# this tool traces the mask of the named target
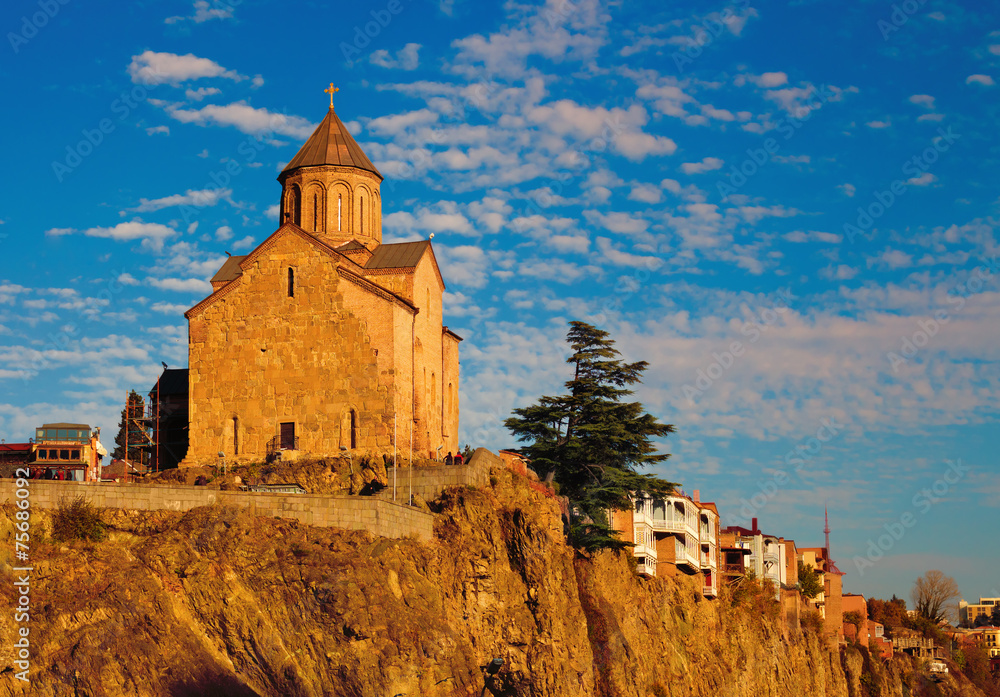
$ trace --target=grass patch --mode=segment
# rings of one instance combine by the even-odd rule
[[[75,540],[98,541],[105,539],[107,531],[99,511],[92,506],[83,496],[79,496],[68,502],[62,499],[53,515],[52,520],[52,539],[59,541],[70,541]]]

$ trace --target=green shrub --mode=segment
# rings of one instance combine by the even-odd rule
[[[100,541],[106,536],[106,527],[99,512],[82,496],[78,496],[68,503],[64,500],[60,502],[53,516],[53,527],[52,538],[58,541],[83,540]]]

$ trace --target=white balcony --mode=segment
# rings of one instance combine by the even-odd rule
[[[707,585],[703,587],[703,595],[707,597],[714,597],[718,596],[717,589],[714,585]]]
[[[637,572],[649,576],[656,576],[656,560],[649,557],[644,557],[637,562]]]

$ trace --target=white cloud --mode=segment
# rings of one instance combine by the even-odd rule
[[[882,129],[887,128],[891,126],[891,122],[888,120],[883,121],[879,120],[874,120],[872,121],[866,122],[866,126],[873,129]]]
[[[838,234],[819,231],[794,231],[782,235],[785,240],[798,243],[805,242],[820,242],[832,244],[839,244],[842,240],[842,236]]]
[[[170,135],[169,127],[164,125],[159,126],[151,127],[145,129],[148,135],[153,135],[159,133]]]
[[[489,280],[489,261],[483,249],[477,246],[470,245],[450,246],[444,244],[435,246],[435,252],[442,260],[442,268],[446,268],[449,285],[465,286],[471,288],[483,288]]]
[[[935,99],[933,96],[924,94],[916,94],[911,96],[910,96],[908,101],[913,104],[919,105],[929,110],[933,110],[935,107]]]
[[[408,43],[396,53],[394,58],[386,49],[375,50],[370,57],[370,62],[375,65],[389,69],[400,69],[406,71],[411,71],[416,69],[419,65],[419,50],[422,44],[414,43]]]
[[[910,268],[913,264],[913,259],[911,255],[900,250],[891,249],[887,249],[882,253],[874,257],[868,257],[867,262],[869,267],[876,266],[893,270],[901,268]]]
[[[856,188],[853,184],[849,183],[845,183],[837,186],[837,188],[841,190],[846,196],[851,197],[855,196]]]
[[[565,99],[528,109],[526,115],[528,120],[560,136],[567,136],[579,141],[588,141],[595,146],[609,144],[629,160],[640,161],[648,156],[671,155],[676,151],[676,144],[672,139],[643,132],[642,127],[646,125],[649,119],[647,112],[641,105],[634,104],[627,109],[582,106],[571,100]]]
[[[680,167],[685,174],[698,174],[722,168],[724,164],[724,160],[714,157],[705,157],[700,162],[694,163],[683,163]]]
[[[196,0],[194,3],[194,14],[188,17],[182,16],[175,16],[169,17],[164,20],[166,24],[173,24],[187,20],[197,23],[202,23],[214,19],[228,19],[233,17],[233,9],[232,5],[222,2],[215,1],[212,5],[206,0]]]
[[[128,71],[133,82],[148,85],[155,85],[167,83],[176,84],[189,80],[205,78],[219,77],[239,81],[246,78],[235,71],[226,69],[212,60],[198,57],[192,54],[181,55],[170,53],[147,50],[141,54],[133,56]]]
[[[151,305],[150,309],[159,313],[175,315],[176,314],[182,314],[191,308],[189,305],[167,303],[165,302],[158,302]]]
[[[213,206],[223,200],[232,203],[231,197],[232,189],[215,189],[193,190],[188,189],[184,194],[178,194],[151,200],[140,197],[140,205],[127,210],[135,212],[150,212],[176,206],[183,206],[206,207]]]
[[[277,221],[280,211],[280,207],[278,204],[274,204],[265,209],[265,216],[269,219],[273,221]]]
[[[221,226],[216,230],[215,235],[216,240],[223,241],[231,239],[233,237],[233,233],[231,227],[227,226]]]
[[[938,122],[944,119],[944,114],[936,113],[931,113],[929,114],[923,114],[918,117],[917,120],[919,122],[929,121],[934,122]]]
[[[175,278],[150,278],[147,282],[151,285],[162,290],[182,292],[195,292],[212,293],[212,287],[210,283],[204,279],[190,278],[185,279]]]
[[[221,94],[221,90],[214,87],[201,87],[196,90],[190,89],[191,88],[185,90],[185,96],[192,101],[201,101],[206,97]]]
[[[131,274],[127,273],[123,273],[118,276],[117,281],[123,285],[132,286],[139,285],[139,281],[132,276]]]
[[[640,217],[623,212],[613,212],[605,214],[587,209],[583,214],[592,224],[612,232],[625,235],[643,235],[648,229],[650,222]]]
[[[628,200],[633,200],[651,204],[659,203],[662,199],[662,190],[655,185],[643,183],[635,183],[631,189],[628,196]]]
[[[974,74],[966,77],[966,84],[970,84],[975,83],[987,86],[991,86],[995,84],[993,79],[991,76],[982,74]]]
[[[251,249],[254,245],[255,238],[249,235],[236,241],[231,244],[231,248],[235,250]]]
[[[256,135],[275,133],[305,140],[313,131],[316,125],[301,117],[272,112],[264,108],[256,108],[249,106],[244,100],[226,105],[207,105],[200,109],[183,109],[175,105],[167,105],[166,110],[171,117],[184,123],[192,123],[203,126],[211,125],[232,126],[247,134]]]
[[[394,234],[407,236],[415,233],[454,233],[467,236],[477,236],[481,233],[473,226],[471,221],[460,208],[457,203],[450,201],[441,201],[431,206],[420,207],[412,213],[408,211],[397,211],[383,218],[383,227]],[[426,236],[421,234],[418,239]]]
[[[769,89],[779,87],[788,83],[788,78],[786,73],[782,72],[766,72],[759,75],[745,75],[746,80],[762,88]],[[739,79],[736,84],[740,84]]]
[[[819,275],[831,280],[849,280],[855,277],[859,271],[858,269],[844,264],[840,264],[835,267],[828,267],[821,270]]]
[[[917,186],[926,186],[931,184],[938,180],[936,176],[930,172],[925,172],[919,176],[911,178],[905,181],[907,184]]]
[[[177,234],[176,230],[168,226],[156,223],[145,223],[139,220],[121,223],[113,227],[96,227],[83,230],[81,234],[89,237],[113,239],[120,241],[143,240],[146,245],[154,251],[162,249],[164,239]],[[51,236],[56,236],[76,233],[74,229],[55,228],[48,230],[45,234]]]

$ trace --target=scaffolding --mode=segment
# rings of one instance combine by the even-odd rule
[[[130,451],[136,452],[141,466],[152,462],[157,450],[157,430],[156,407],[154,403],[146,404],[142,396],[137,394],[138,400],[132,398],[132,390],[126,393],[125,426],[125,450],[123,480],[126,484],[129,480]],[[141,471],[137,466],[136,471]]]

